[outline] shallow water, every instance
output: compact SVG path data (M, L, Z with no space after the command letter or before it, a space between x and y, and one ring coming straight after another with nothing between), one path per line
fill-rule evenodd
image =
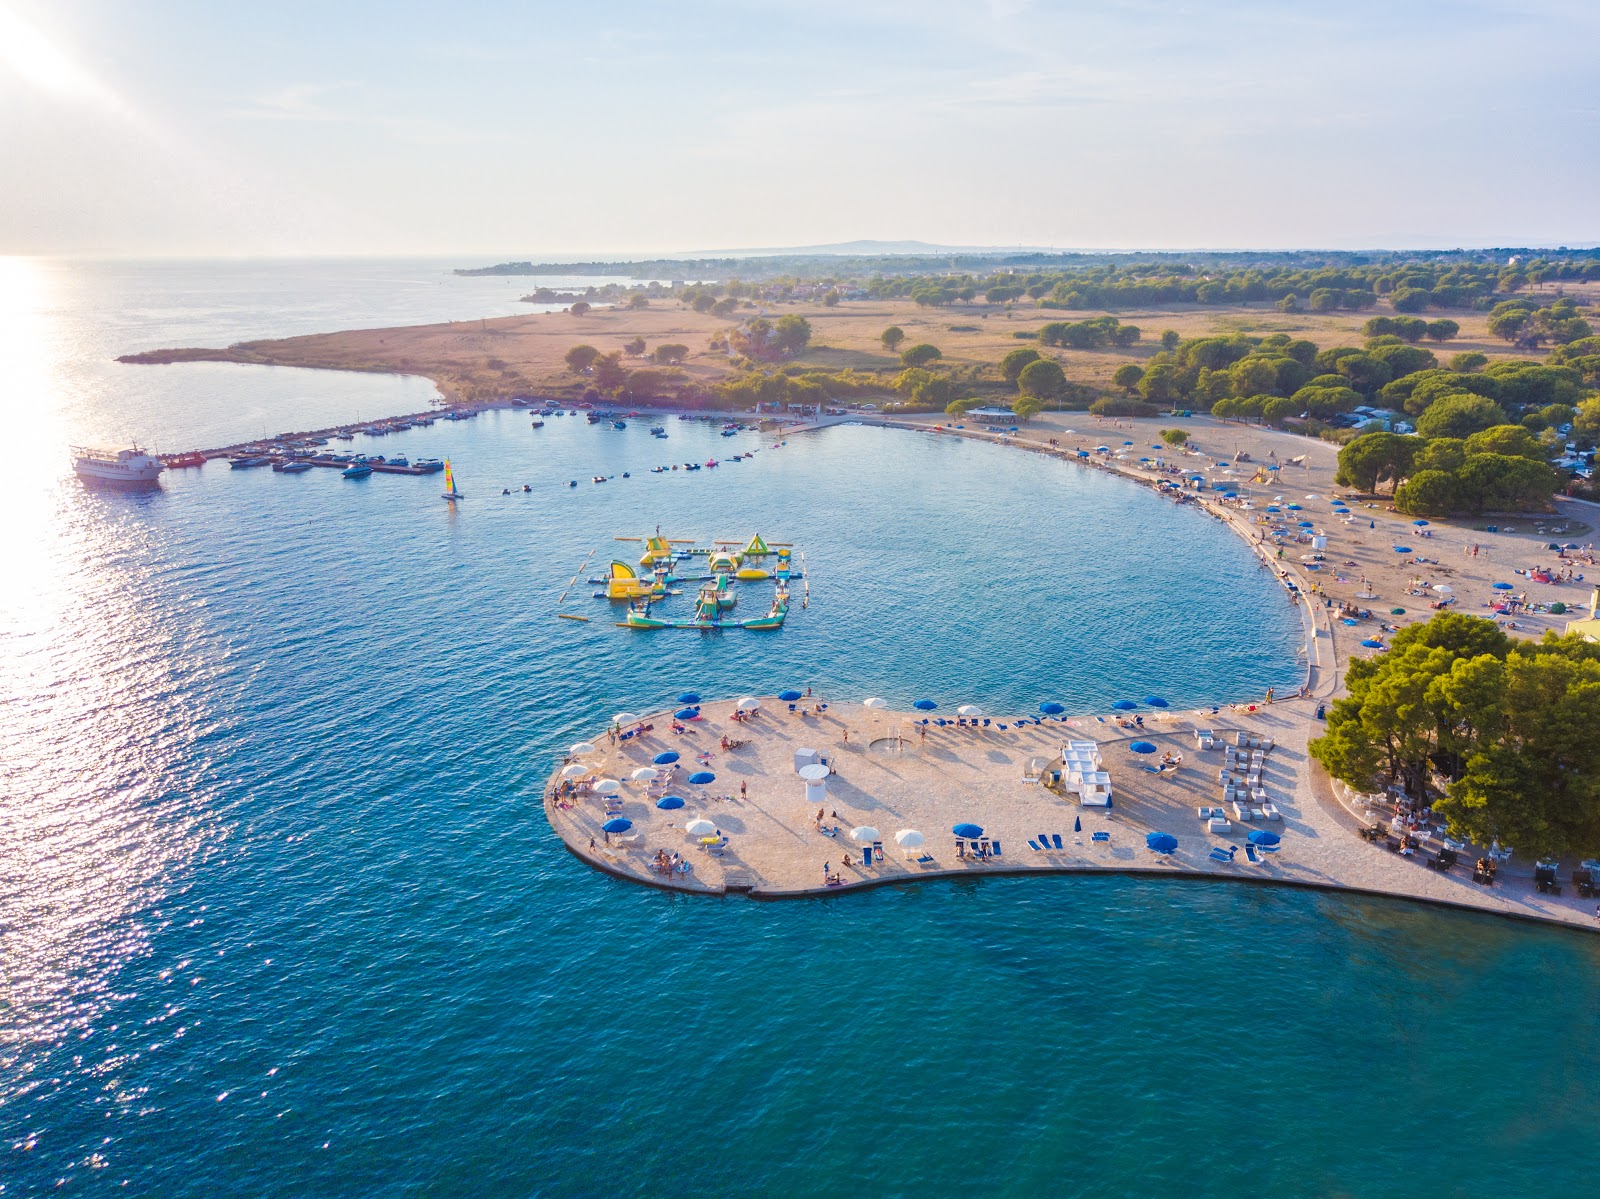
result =
M10 489L13 517L0 542L14 582L0 593L0 961L0 1192L171 1194L593 1195L667 1188L690 1195L814 1195L858 1186L893 1194L1139 1193L1389 1195L1568 1188L1599 1166L1597 943L1572 934L1380 901L1169 880L1066 878L939 883L778 905L666 895L593 874L564 852L544 821L538 795L558 751L619 707L656 707L687 686L715 696L809 684L826 693L1024 710L1052 697L1081 712L1157 691L1181 706L1295 685L1301 671L1296 613L1223 527L1114 478L997 447L857 427L795 437L784 447L671 421L666 443L561 417L537 432L512 410L355 446L453 457L468 498L451 510L434 478L174 471L153 496L88 493L53 463ZM555 620L556 601L585 555L627 554L658 521L673 536L791 539L804 546L812 599L779 634L627 633L580 584L562 609L596 617L588 624ZM660 476L648 466L760 447L753 461Z

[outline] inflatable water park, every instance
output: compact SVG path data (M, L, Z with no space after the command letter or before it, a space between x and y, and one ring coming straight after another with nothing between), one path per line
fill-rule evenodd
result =
M587 580L598 588L592 597L609 603L629 605L617 626L632 629L663 629L667 628L776 630L782 627L789 611L794 585L802 587L802 608L809 600L809 585L805 578L803 554L792 543L768 542L757 532L744 541L715 540L707 544L663 535L658 528L654 536L615 538L620 542L642 543L643 551L636 562L614 559L605 573ZM735 612L742 596L756 591L763 612L741 619ZM693 595L686 615L678 601Z

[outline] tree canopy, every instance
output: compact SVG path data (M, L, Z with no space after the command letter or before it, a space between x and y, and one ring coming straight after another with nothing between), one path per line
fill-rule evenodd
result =
M1512 641L1491 620L1445 611L1428 622L1396 632L1386 654L1352 661L1345 676L1348 695L1331 705L1326 734L1310 743L1311 754L1334 776L1363 791L1395 783L1445 817L1452 835L1485 846L1496 840L1531 856L1600 851L1600 739L1592 734L1600 715L1600 645L1548 632L1541 642Z

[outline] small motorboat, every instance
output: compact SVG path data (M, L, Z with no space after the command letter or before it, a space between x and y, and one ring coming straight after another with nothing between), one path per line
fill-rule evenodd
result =
M405 455L397 455L387 458L387 465L394 466L407 467L410 465L409 460Z
M355 438L353 434L346 432L338 432L333 435L334 440L347 441L351 441Z
M443 469L443 463L441 460L432 458L423 458L418 460L413 464L413 468L424 473L435 473Z
M571 480L569 483L569 487L574 488L578 486L577 480Z
M626 421L618 419L611 422L612 428L619 430L623 430L627 428Z
M531 493L531 485L524 483L520 490L524 493Z
M282 464L276 468L282 473L302 473L313 469L313 464L307 461L297 459Z
M229 459L231 469L247 469L270 464L272 460L268 457L262 456L239 455Z
M544 427L545 423L542 419L535 417L531 422L531 427L536 429Z
M368 477L374 472L371 465L365 461L359 460L352 463L341 472L342 477L348 479L355 479Z

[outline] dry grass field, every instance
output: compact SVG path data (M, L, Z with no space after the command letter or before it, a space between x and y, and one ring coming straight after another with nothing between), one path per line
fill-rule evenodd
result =
M562 312L412 327L345 331L202 350L164 351L135 357L136 361L219 360L429 376L451 400L570 390L579 382L565 367L563 356L571 346L588 342L604 352L621 351L626 342L643 337L648 349L665 342L687 345L691 351L682 368L688 378L707 384L730 373L729 359L708 346L714 336L756 312L746 308L738 318L721 318L658 302L646 309L597 309L578 317ZM1323 346L1360 345L1364 320L1389 310L1384 306L1364 313L1282 313L1267 303L1234 307L1187 305L1110 314L1143 330L1141 341L1130 348L1083 351L1047 348L1016 336L1055 321L1078 321L1102 312L995 308L979 303L941 308L921 307L909 301L854 301L830 308L816 303L769 304L761 310L771 319L794 312L812 323L812 343L798 362L820 368L892 372L900 365L879 341L883 329L894 324L906 332L905 347L926 341L942 349L946 365L993 367L1009 350L1029 345L1057 358L1072 381L1109 389L1113 371L1126 362L1141 362L1158 352L1161 331L1172 329L1184 338L1241 333L1259 337L1282 332ZM1525 357L1486 331L1487 313L1473 311L1425 314L1428 320L1445 314L1462 326L1459 337L1443 344L1423 342L1444 360L1456 352L1475 350L1494 358Z

